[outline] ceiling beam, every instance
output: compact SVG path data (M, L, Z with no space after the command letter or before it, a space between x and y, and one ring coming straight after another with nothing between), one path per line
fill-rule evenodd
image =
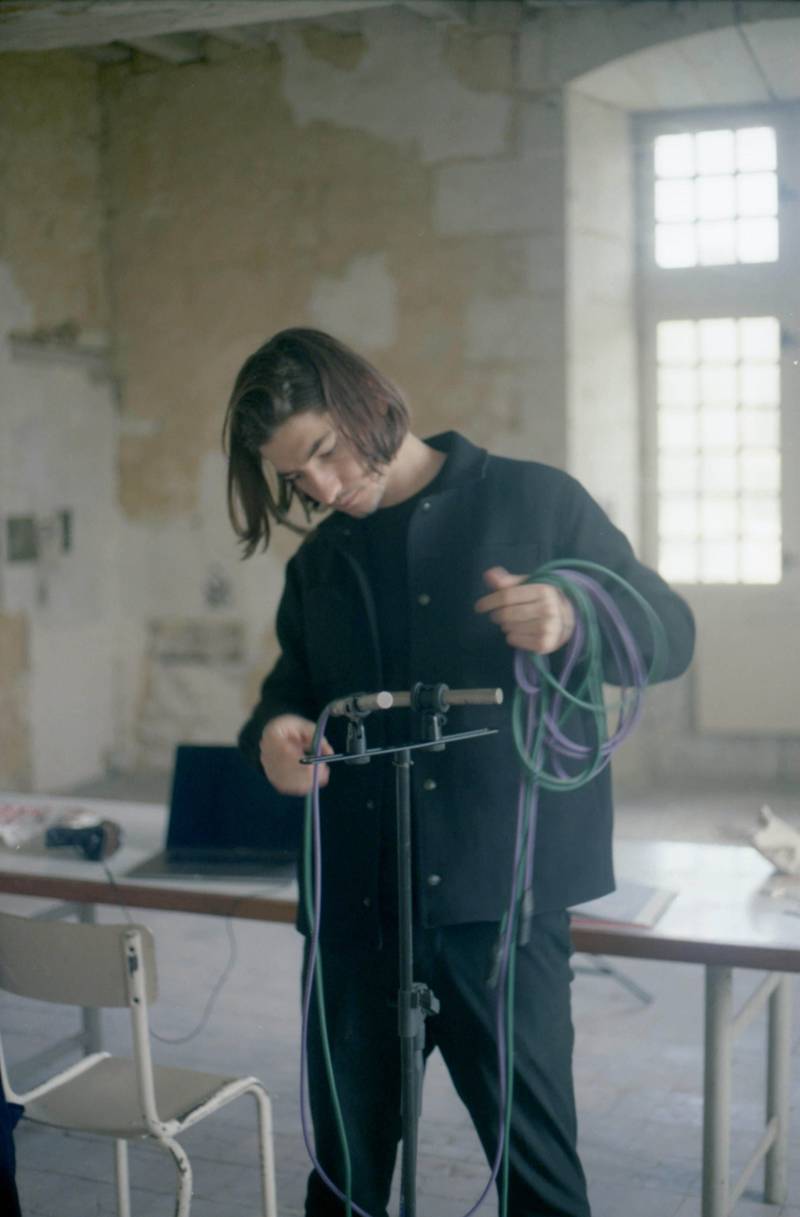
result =
M101 45L113 42L129 43L165 35L210 33L230 27L242 27L284 20L307 20L339 13L385 7L395 0L14 0L13 6L0 7L0 51L30 51Z

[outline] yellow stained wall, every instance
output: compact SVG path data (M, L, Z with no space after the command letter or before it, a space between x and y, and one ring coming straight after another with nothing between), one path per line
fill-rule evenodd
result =
M97 101L97 73L94 64L67 53L0 55L0 271L6 285L0 305L0 329L4 341L10 332L40 338L57 334L69 344L78 341L82 332L105 330L108 320L102 233L104 216L100 196L100 113ZM13 612L0 603L0 780L10 788L27 788L32 774L30 699L31 618L29 612ZM22 403L0 397L0 442L6 447L5 460L23 464L27 453L11 451L10 420ZM12 509L7 488L0 487L0 510L4 514Z
M124 513L136 520L167 518L194 508L199 462L217 445L225 401L240 361L274 331L287 325L312 323L310 303L320 277L337 278L360 255L380 253L397 292L395 341L374 357L406 389L422 432L459 425L480 441L509 428L522 404L492 390L505 368L487 361L472 369L464 356L464 311L474 294L519 296L528 290L524 239L506 235L440 236L433 227L433 168L422 161L417 147L319 121L299 126L282 94L282 60L278 48L232 53L217 46L209 61L171 70L146 59L103 71L103 98L107 112L112 268L126 435L121 446L121 496ZM311 27L304 38L314 53L356 68L361 40ZM489 84L504 75L495 37L483 55L494 72ZM449 53L463 75L475 59L465 55L462 36Z

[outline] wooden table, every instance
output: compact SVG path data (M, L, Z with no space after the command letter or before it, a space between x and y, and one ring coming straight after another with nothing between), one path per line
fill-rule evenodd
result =
M573 920L573 940L577 952L703 965L705 972L705 1065L704 1070L703 1217L728 1217L758 1164L765 1160L765 1200L782 1204L786 1195L788 1139L791 1006L790 973L800 972L800 917L790 915L791 904L776 900L764 891L773 868L750 847L620 839L614 847L618 874L678 892L654 928ZM116 883L109 882L99 864L38 846L0 853L0 892L73 903L88 916L94 904L113 905L293 923L298 895L294 882L250 879L236 883L189 879L128 882L124 874L158 848L164 835L165 808L154 805L0 794L0 801L19 799L66 808L80 805L123 826L125 846L109 861ZM763 1007L768 1006L766 1128L739 1180L730 1182L730 1099L732 1052L737 1035ZM737 1014L732 1005L732 978L735 967L766 971L766 979Z

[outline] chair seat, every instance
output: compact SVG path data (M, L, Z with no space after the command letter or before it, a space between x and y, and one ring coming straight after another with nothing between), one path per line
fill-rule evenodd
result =
M34 1121L77 1131L94 1132L124 1138L150 1135L140 1109L134 1061L125 1058L106 1056L90 1069L37 1098L25 1102L25 1117ZM191 1114L214 1097L223 1088L239 1088L243 1093L255 1079L226 1076L158 1065L153 1069L157 1110L163 1122L175 1120L192 1124Z

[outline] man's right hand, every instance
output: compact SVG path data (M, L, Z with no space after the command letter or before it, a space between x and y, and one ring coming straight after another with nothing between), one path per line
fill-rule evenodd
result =
M285 714L271 719L263 730L260 743L260 760L268 779L279 792L289 795L305 795L311 790L313 779L313 767L300 764L300 759L311 751L316 723L297 715ZM316 767L319 772L319 785L324 786L329 781L329 767L323 762ZM323 737L320 751L327 756L333 754L333 749Z

